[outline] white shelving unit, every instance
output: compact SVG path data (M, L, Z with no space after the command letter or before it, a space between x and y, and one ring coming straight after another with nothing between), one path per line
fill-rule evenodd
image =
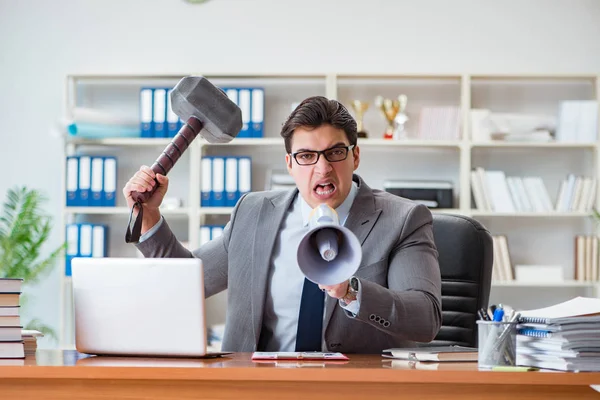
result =
M360 75L328 74L300 75L270 74L229 74L191 73L168 75L69 75L66 84L66 115L73 106L94 107L105 111L116 110L138 116L138 93L141 86L174 86L183 75L204 75L218 86L259 86L265 88L265 137L260 139L236 139L228 144L209 144L200 139L196 140L169 174L171 180L169 194L183 199L183 209L165 210L164 214L180 240L189 242L192 248L199 242L199 225L207 223L226 223L232 208L200 207L200 169L202 157L212 155L251 155L253 160L252 190L264 190L266 172L270 169L285 170L284 147L279 131L293 104L313 95L322 95L339 100L348 106L351 100L359 99L372 102L363 120L370 138L360 138L361 166L357 172L374 188L381 188L384 179L431 179L451 181L455 189L454 208L434 211L467 215L478 219L494 234L507 234L513 263L524 263L557 261L564 265L566 282L558 284L521 284L517 282L493 282L491 302L502 300L522 307L537 306L536 299L543 300L538 292L557 294L565 290L565 296L598 287L595 283L572 282L574 236L579 233L594 233L596 229L588 213L577 212L525 213L500 213L472 209L470 171L477 167L501 169L516 175L530 174L542 176L554 200L561 180L570 172L600 177L599 143L565 143L473 142L470 138L469 109L486 107L499 112L544 112L558 114L558 101L573 99L598 99L600 91L600 76L586 75L444 75L405 74L391 75ZM84 207L64 208L62 224L80 220L110 224L109 256L136 256L135 249L123 241L129 211L119 190L141 164L151 165L170 140L131 138L93 140L71 138L65 140L65 155L80 153L116 155L118 160L117 208ZM460 140L447 141L410 139L402 141L383 140L385 120L372 103L378 94L393 99L402 93L408 95L409 132L416 127L419 109L426 106L459 106L462 122ZM72 329L69 313L69 280L63 279L62 345L71 345ZM219 295L207 302L209 323L223 321L224 297Z

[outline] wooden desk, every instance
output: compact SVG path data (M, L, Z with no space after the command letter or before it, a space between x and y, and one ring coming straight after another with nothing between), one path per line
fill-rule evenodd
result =
M384 361L380 355L351 355L348 363L292 362L273 362L257 363L250 361L250 354L236 354L225 358L204 360L190 359L160 359L93 357L84 358L72 351L39 350L35 359L28 360L21 366L0 366L0 399L65 399L179 399L198 398L221 399L362 399L496 399L599 399L600 395L590 385L600 385L600 373L522 372L500 372L478 371L475 363L461 366L443 365L445 369L435 371L411 369L409 365L391 365L391 361Z

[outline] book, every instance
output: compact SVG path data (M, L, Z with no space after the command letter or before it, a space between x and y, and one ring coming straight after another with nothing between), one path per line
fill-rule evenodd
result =
M13 307L6 307L0 306L0 317L9 316L19 316L20 307L19 306Z
M0 358L25 358L24 350L24 346L22 341L16 341L12 342L0 342Z
M383 357L416 361L452 362L460 361L463 362L477 361L478 357L478 348L459 346L433 346L431 347L409 348L394 348L383 350Z
M21 320L19 315L14 315L16 316L0 316L0 327L8 327L21 326Z
M254 352L252 355L252 360L349 360L349 358L343 354L338 352L329 353L325 352Z
M21 332L22 327L18 326L14 326L12 327L0 327L0 342L22 341Z
M23 279L15 278L0 278L0 293L21 293Z
M19 301L20 293L1 293L0 291L0 307L15 307L19 305Z

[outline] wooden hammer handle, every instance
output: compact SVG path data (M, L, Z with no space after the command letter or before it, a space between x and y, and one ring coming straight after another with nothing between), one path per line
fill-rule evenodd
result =
M151 167L154 172L166 175L170 171L177 161L201 131L203 127L203 123L193 115L186 122ZM150 191L140 192L136 191L132 192L132 197L135 202L144 203L151 197L158 187L158 182L155 178L155 185Z

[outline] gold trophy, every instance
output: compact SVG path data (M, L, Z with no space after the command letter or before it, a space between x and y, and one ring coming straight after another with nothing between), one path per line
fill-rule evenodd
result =
M385 99L381 96L377 96L375 100L375 105L380 109L387 121L387 125L386 129L384 133L384 139L393 139L394 137L395 125L394 121L400 109L400 100Z
M356 116L358 136L360 138L365 138L368 136L366 131L364 130L363 119L364 114L369 107L369 103L358 100L354 100L351 102L351 106L354 111Z
M406 95L402 94L398 96L399 107L400 106L398 114L395 118L395 122L394 139L406 139L407 137L406 127L405 126L409 119L409 118L406 112L407 102L408 100Z

